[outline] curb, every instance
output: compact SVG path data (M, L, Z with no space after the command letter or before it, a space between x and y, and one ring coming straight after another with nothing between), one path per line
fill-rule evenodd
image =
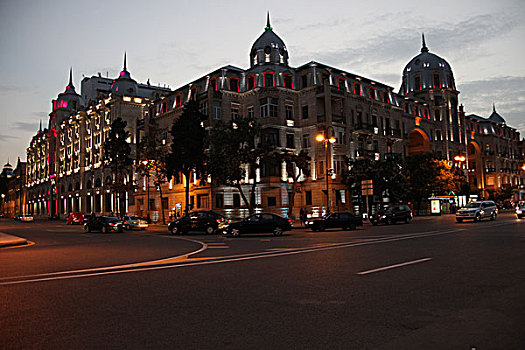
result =
M27 239L15 236L10 235L0 232L0 248L4 247L27 244L28 243Z

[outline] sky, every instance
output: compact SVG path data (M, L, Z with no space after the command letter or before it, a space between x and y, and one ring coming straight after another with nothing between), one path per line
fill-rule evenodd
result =
M52 100L65 90L69 77L69 68L73 68L73 82L79 94L82 77L100 74L116 78L123 65L123 54L127 51L127 68L136 81L177 88L218 68L229 64L243 68L249 67L249 52L253 43L264 31L267 10L274 30L284 41L290 56L289 65L296 67L313 60L387 84L399 90L403 68L420 51L423 31L430 51L446 59L452 67L465 113L489 117L494 103L499 114L525 137L525 23L525 0L470 0L332 1L328 0L274 1L213 1L209 0L125 1L0 0L0 167L8 161L14 166L18 157L25 161L25 151L41 122L46 128Z

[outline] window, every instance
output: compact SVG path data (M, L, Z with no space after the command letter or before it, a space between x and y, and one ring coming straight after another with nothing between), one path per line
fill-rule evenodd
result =
M370 98L375 100L376 98L376 89L374 88L369 88L369 96Z
M302 119L308 119L309 116L308 105L304 105L306 106L302 106Z
M254 119L255 117L254 112L254 108L253 106L249 106L247 110L247 115L249 119Z
M234 120L234 121L239 119L239 108L237 107L232 107L231 110L231 119Z
M354 83L354 94L360 96L361 94L361 84L359 83Z
M441 117L440 110L435 110L434 115L435 122L436 121L441 121Z
M267 145L273 146L280 147L280 144L279 129L269 128L265 130L264 131L264 140Z
M440 88L441 86L440 82L440 78L439 74L433 74L433 87L436 88Z
M261 118L270 117L277 117L278 115L278 99L274 98L269 98L269 97L260 100L260 104L261 112L260 114Z
M221 119L221 106L220 102L216 101L215 101L213 105L214 114L214 118L217 119Z
M295 148L295 141L294 134L292 133L287 133L286 136L286 148L290 148L291 149Z
M338 90L342 91L345 90L345 80L341 78L339 78L338 81Z
M302 88L306 88L308 85L308 81L307 76L306 74L301 76L301 84Z
M442 139L442 137L441 130L436 130L436 135L435 137L436 141L441 141Z
M308 134L304 134L302 138L302 148L309 148L310 146L310 135Z
M210 84L213 91L216 91L217 89L217 81L215 78L211 80Z
M264 75L264 85L265 87L269 87L274 86L274 73L263 73Z
M286 105L285 107L285 111L286 119L289 120L294 120L293 115L293 106L289 105Z
M237 78L231 78L229 79L230 87L230 91L239 92L239 79Z
M286 88L293 89L293 84L292 75L286 74L284 74L283 77L284 87Z
M190 100L195 101L196 101L197 97L197 87L194 87L190 89Z
M387 91L383 91L383 97L382 99L383 103L387 103L388 104L390 103L389 92Z
M422 89L421 84L421 76L415 76L414 81L414 86L415 90L420 90Z
M224 204L224 198L223 194L216 194L215 199L215 207L218 208L223 208Z
M233 206L236 207L240 207L240 194L238 193L234 193L233 196Z
M206 102L204 102L200 104L199 108L199 112L204 115L207 116L208 116L208 103Z
M180 106L182 105L181 101L182 101L181 95L180 94L176 96L176 107Z
M345 129L341 127L333 127L334 132L334 136L336 139L336 144L344 144L345 142Z
M251 89L255 88L255 78L252 74L252 76L247 77L247 90L251 90Z
M305 199L306 203L304 204L308 205L312 205L312 191L305 191Z
M270 196L266 199L268 200L268 205L269 207L276 206L276 197L272 196Z

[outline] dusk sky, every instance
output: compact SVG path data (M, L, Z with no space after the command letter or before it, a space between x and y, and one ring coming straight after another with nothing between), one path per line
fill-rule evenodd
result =
M41 122L46 128L52 100L65 89L72 66L75 87L80 94L81 77L100 74L114 78L122 68L124 51L127 51L127 66L133 78L139 82L166 85L176 88L227 64L245 68L249 66L248 54L253 43L264 30L267 10L275 32L284 40L290 55L290 65L296 67L313 60L385 83L399 90L403 67L420 52L422 31L430 51L446 59L451 64L465 113L489 117L494 102L498 113L525 136L525 10L525 0L430 1L422 0L399 1L265 1L259 2L237 1L87 1L83 2L54 0L47 1L1 0L0 5L0 151L0 166L9 161L14 166L18 157L25 161L25 150Z

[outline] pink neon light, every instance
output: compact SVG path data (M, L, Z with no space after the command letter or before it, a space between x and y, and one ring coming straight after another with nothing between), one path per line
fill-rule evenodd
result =
M53 174L48 177L51 179L52 179L56 177L56 174Z
M116 87L116 91L118 92L118 87Z
M121 71L120 74L120 76L123 76L124 75L124 71Z
M57 160L57 151L55 151L55 163ZM55 133L55 138L57 135L57 133Z

